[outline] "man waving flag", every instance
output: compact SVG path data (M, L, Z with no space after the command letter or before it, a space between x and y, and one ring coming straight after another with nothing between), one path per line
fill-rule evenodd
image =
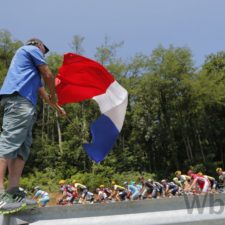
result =
M102 114L98 119L91 124L92 143L84 144L84 148L90 158L97 162L97 163L103 160L112 148L118 137L123 125L128 101L128 93L114 78L104 67L95 61L73 53L68 53L64 55L64 61L62 66L60 67L58 75L56 77L56 89L58 96L58 102L60 106L67 103L80 102L89 99L94 99L98 104Z

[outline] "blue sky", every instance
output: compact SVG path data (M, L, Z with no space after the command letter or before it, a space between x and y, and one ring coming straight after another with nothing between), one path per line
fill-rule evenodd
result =
M172 44L177 47L189 47L192 51L196 67L202 65L206 55L220 51L225 49L225 0L62 0L41 0L37 1L23 0L9 0L1 2L0 25L0 29L6 29L11 32L13 37L24 42L31 37L37 37L43 40L52 51L62 54L71 51L70 44L74 35L79 35L85 38L83 45L86 57L93 57L97 47L104 43L104 37L108 36L111 43L118 43L124 40L124 45L118 52L118 56L128 60L137 53L142 53L150 56L153 49L162 44L165 48Z

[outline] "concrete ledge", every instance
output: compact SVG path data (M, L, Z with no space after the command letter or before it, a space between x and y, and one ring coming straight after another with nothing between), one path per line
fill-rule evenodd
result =
M154 225L180 225L178 224L187 225L204 225L209 224L211 225L220 223L224 225L225 218L225 214L224 212L219 215L215 214L208 213L211 211L210 207L206 207L202 214L199 214L198 208L193 210L192 214L188 214L186 210L182 209L183 210L178 210L155 212L143 213L129 214L105 216L93 217L86 217L67 219L47 220L43 220L32 223L32 225L113 225L117 224L122 225Z
M15 218L26 221L30 224L49 224L43 221L54 221L57 225L57 220L61 221L61 224L63 224L62 220L66 220L69 225L69 220L72 219L72 221L85 220L89 218L89 224L94 221L91 218L99 219L107 216L107 217L113 218L122 215L122 217L128 218L127 223L131 224L129 218L131 219L132 215L137 215L133 217L135 218L140 214L146 213L143 215L147 216L147 214L156 215L160 220L160 215L165 217L164 213L168 212L172 213L173 212L177 213L182 211L182 215L186 217L193 214L195 208L197 211L197 216L205 213L206 210L211 210L206 213L211 215L216 214L223 214L225 202L225 194L210 194L203 196L183 196L179 197L158 199L144 200L122 202L118 202L103 204L93 204L66 206L58 206L42 208L36 208L32 210L26 210L11 216L11 220ZM12 221L11 224L6 224L8 225L14 225ZM5 224L1 223L0 225L5 225ZM48 223L53 225L54 223ZM182 221L187 222L188 225L188 221Z

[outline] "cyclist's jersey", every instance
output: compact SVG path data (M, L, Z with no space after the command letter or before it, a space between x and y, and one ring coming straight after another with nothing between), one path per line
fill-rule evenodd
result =
M185 175L180 175L178 178L178 179L182 184L186 181L190 180L191 178L189 176Z
M48 196L48 193L44 191L40 190L39 190L35 193L35 197L39 197L42 198Z
M157 189L157 190L161 190L163 187L163 185L158 182L153 182L153 187Z
M170 182L168 183L167 184L169 189L172 189L177 187L177 186L174 182Z
M147 181L145 181L144 184L144 186L150 189L153 189L154 187L154 186L151 182Z
M224 179L225 181L225 172L221 172L223 173L219 176L219 180L223 181Z
M183 183L177 178L179 177L174 177L173 180L174 183L181 187L183 186Z
M163 187L168 190L173 189L179 187L173 182L167 182L169 183L165 183L164 182Z
M196 180L196 181L200 186L203 185L204 185L204 184L209 182L208 178L205 177L200 175L194 174L191 175L194 180Z
M132 194L135 193L139 192L138 189L138 188L133 185L128 185L128 189Z
M103 200L107 198L107 194L102 190L101 189L98 193L98 195L101 201L102 200Z
M140 192L142 188L142 185L138 184L135 185Z
M68 193L73 193L73 187L70 185L64 185L59 189L63 192L68 192L66 193L70 192Z
M203 176L209 180L209 181L214 182L215 180L215 178L207 175L205 175Z
M86 189L88 188L84 185L79 183L75 183L74 186L74 187L79 189L82 190Z
M108 188L103 188L103 192L108 196L112 195L111 194L111 190Z
M113 187L115 191L124 191L126 188L115 184Z

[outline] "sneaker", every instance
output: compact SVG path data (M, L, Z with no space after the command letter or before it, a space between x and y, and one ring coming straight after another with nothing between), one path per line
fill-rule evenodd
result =
M33 199L27 197L27 193L23 188L19 187L14 187L16 188L11 189L11 191L10 191L12 194L13 199L17 202L22 202L26 204L29 208L35 207L37 204L37 202Z
M26 207L26 203L22 202L16 202L13 198L13 197L10 193L6 192L5 193L1 193L0 196L0 214L10 214L15 213L25 208Z

